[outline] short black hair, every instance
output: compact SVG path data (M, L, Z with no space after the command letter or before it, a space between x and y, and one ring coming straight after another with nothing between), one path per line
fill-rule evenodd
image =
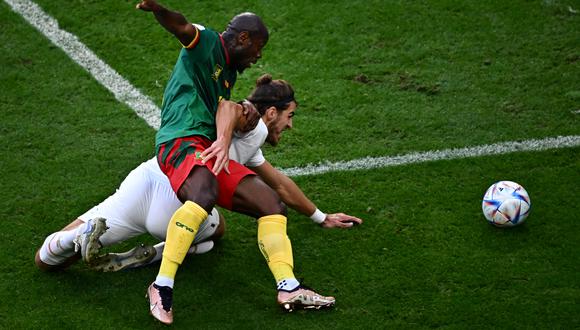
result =
M267 28L260 17L253 13L249 12L245 12L234 16L229 23L224 33L224 39L239 34L240 32L247 31L252 39L259 39L267 42L269 38L269 33Z

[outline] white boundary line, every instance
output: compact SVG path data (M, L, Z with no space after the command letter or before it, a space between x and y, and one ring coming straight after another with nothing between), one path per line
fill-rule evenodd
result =
M13 10L19 14L34 27L47 37L51 42L60 48L74 61L87 71L101 84L107 89L114 94L117 100L127 105L136 112L137 115L145 120L148 125L157 130L160 124L160 110L151 99L143 94L129 82L98 57L74 35L59 28L58 21L45 13L36 3L26 0L4 0Z
M486 156L528 151L540 151L549 149L560 148L575 147L580 145L580 136L571 136L555 137L536 140L516 141L456 149L451 149L436 151L431 151L388 157L369 157L343 162L329 163L324 163L302 167L296 167L281 170L288 176L295 176L314 175L338 171L363 170L411 164L431 161L457 159L464 158Z
M143 94L98 57L74 35L59 28L57 21L46 13L34 2L27 0L4 0L14 11L18 13L52 42L64 51L68 56L91 74L97 81L114 94L117 99L131 108L153 128L158 130L160 122L160 111L150 98ZM530 140L518 142L507 142L466 148L424 152L390 157L369 157L343 162L333 163L329 162L306 166L284 169L280 170L289 176L314 175L337 171L362 170L410 164L431 161L444 160L494 155L525 151L539 151L557 148L575 147L580 145L580 136L566 136L536 140Z

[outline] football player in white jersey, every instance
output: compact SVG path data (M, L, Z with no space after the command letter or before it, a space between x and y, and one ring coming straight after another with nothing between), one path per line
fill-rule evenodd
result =
M35 260L38 267L43 270L56 270L65 268L82 257L93 269L104 271L114 271L148 264L161 259L168 222L172 215L182 204L177 198L167 178L160 169L156 159L152 158L140 165L129 174L114 194L82 215L60 231L49 235L36 254ZM248 124L242 119L233 137L229 152L229 157L246 166L258 174L262 180L276 191L286 205L309 217L315 222L326 228L348 228L362 223L361 219L343 213L325 214L317 208L291 179L273 167L264 157L260 148L266 142L274 146L279 142L283 131L292 127L292 120L296 107L283 107L289 102L275 97L275 89L270 91L262 89L262 94L253 93L250 98L251 103L246 101L245 106L256 106L261 118L255 128L249 131L243 132ZM205 253L213 248L213 241L220 238L224 231L224 219L215 208L197 232L189 253ZM152 246L140 246L124 253L110 253L103 256L98 255L100 247L112 245L147 232L162 242ZM257 80L260 85L273 84L271 75L264 75ZM230 104L236 105L228 101L221 101Z

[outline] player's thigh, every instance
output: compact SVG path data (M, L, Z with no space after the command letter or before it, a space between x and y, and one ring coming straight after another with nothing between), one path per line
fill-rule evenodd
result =
M76 228L84 223L84 221L80 219L76 219L70 223L61 230L62 231L68 231L72 230Z
M166 236L168 224L176 210L183 205L177 198L177 196L168 182L158 182L152 186L151 202L145 225L148 232L157 239L164 241Z
M194 202L203 208L209 213L216 203L218 194L218 186L217 179L207 166L196 165L191 170L191 171L179 189L177 193L179 200L184 201L190 201Z
M105 218L108 229L99 239L104 246L108 246L148 232L145 226L146 216L149 211L151 200L150 195L151 183L143 168L140 166L129 174L121 184L114 194L110 196L98 205L92 208L78 218L85 221L99 217Z
M169 183L164 181L154 183L151 192L152 196L149 211L146 222L147 231L153 236L164 242L167 232L167 228L171 218L175 212L182 204L178 199ZM217 209L213 208L204 222L202 222L196 234L194 243L198 243L207 240L221 237L225 226L223 218Z
M250 176L247 176L242 179L235 190L232 202L232 209L233 211L249 215L258 218L264 216L275 214L287 215L287 210L285 205L281 200L277 193L255 174Z

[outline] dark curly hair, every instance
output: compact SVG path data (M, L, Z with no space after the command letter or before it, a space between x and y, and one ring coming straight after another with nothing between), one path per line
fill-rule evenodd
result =
M257 79L255 88L247 99L249 101L254 104L259 113L263 115L267 109L273 106L279 111L283 111L288 108L291 102L296 102L292 86L284 80L273 80L271 74L265 74Z

